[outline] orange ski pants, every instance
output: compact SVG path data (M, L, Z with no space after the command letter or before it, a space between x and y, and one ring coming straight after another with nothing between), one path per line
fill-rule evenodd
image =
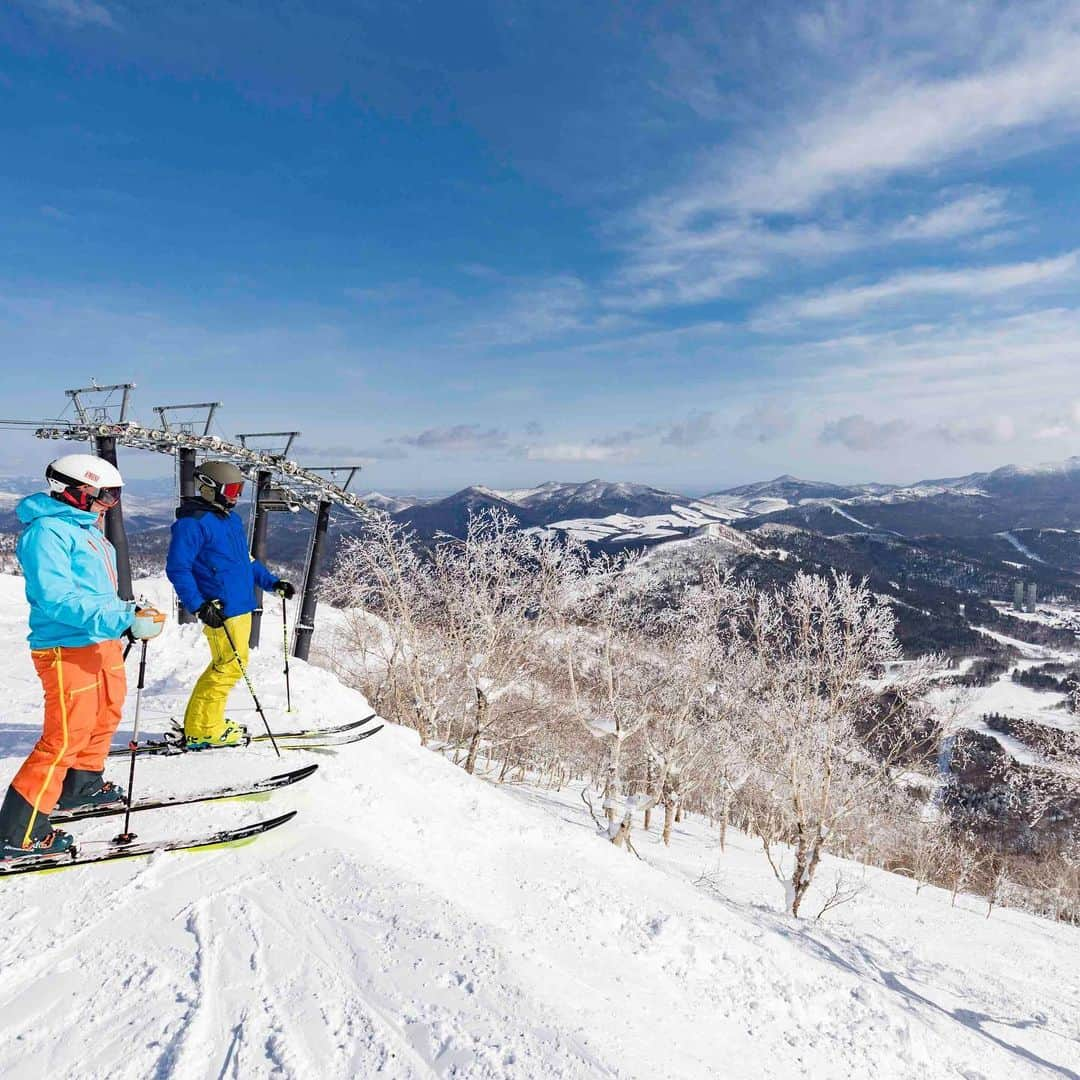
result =
M120 722L126 690L126 676L120 640L113 640L80 647L60 647L30 651L44 690L44 728L42 736L12 781L12 785L33 809L27 836L38 814L48 815L54 808L60 796L64 779L69 768L97 772L103 771L111 739Z

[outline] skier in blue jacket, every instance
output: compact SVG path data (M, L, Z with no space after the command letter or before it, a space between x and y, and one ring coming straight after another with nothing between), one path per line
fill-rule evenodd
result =
M243 491L244 477L237 467L225 461L209 461L197 468L198 497L183 500L173 527L165 571L184 607L202 620L212 660L195 685L184 715L184 735L189 749L201 749L214 745L235 745L247 739L246 728L225 718L226 699L247 665L252 612L256 606L255 586L289 599L296 593L291 583L277 578L260 562L250 556L243 524L234 508Z

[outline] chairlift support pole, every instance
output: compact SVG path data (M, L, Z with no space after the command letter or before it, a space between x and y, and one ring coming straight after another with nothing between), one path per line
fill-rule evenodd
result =
M180 448L177 452L179 479L179 498L180 504L186 499L195 497L197 493L195 479L196 457L195 450L190 448ZM179 624L192 624L198 621L195 613L189 612L177 598L177 616Z
M129 548L124 521L121 501L107 511L104 524L105 535L115 550L117 573L117 592L121 599L130 601L134 599ZM96 455L114 466L117 466L116 437L109 435L99 435L94 438Z
M101 421L101 426L93 431L92 438L95 454L117 467L117 440L112 431L116 424L109 424L108 410L117 408L108 400L117 390L122 392L117 425L126 425L131 391L135 388L135 383L111 384L103 386L94 383L90 386L67 390L66 394L70 399L80 419L84 424L91 425ZM124 600L134 600L129 547L123 520L122 501L105 514L104 531L115 551L117 574L117 593ZM83 395L106 394L106 400L102 405L90 406L97 415L92 416Z
M271 481L272 474L269 470L261 469L256 474L255 494L252 501L253 524L250 551L252 557L265 565L267 544L268 511L265 504ZM256 606L252 614L250 638L250 645L253 649L259 645L263 611L264 591L256 586Z
M316 608L319 571L332 506L337 505L352 514L364 514L368 509L362 499L346 490L360 466L344 466L305 468L287 457L299 432L280 432L239 435L237 444L209 434L210 421L219 403L155 407L161 427L152 428L126 418L133 384L98 385L66 392L78 416L78 421L58 419L41 421L0 421L0 426L34 426L37 438L91 443L100 455L114 463L117 445L144 451L167 454L177 457L181 498L196 495L196 456L230 461L247 474L266 472L270 479L263 492L264 511L309 509L315 517L308 553L299 616L293 640L293 656L308 658ZM120 581L118 592L131 598L130 562L126 534L118 508L106 518L107 534L116 548ZM198 407L208 409L203 432L197 435L188 423L169 423L167 412ZM247 445L248 438L285 438L284 451L278 452ZM91 405L82 395L117 392L124 391L120 404ZM180 621L194 621L194 616L180 608ZM120 408L121 420L111 419L107 410ZM349 473L344 487L336 483L338 473Z
M330 519L331 502L320 499L316 512L315 523L309 550L299 614L295 629L293 656L306 661L309 656L317 602L317 587L320 558Z

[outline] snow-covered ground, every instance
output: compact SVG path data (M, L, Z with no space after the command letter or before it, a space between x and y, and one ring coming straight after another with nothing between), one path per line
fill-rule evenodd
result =
M685 504L673 504L669 513L637 517L625 514L614 514L601 518L568 519L530 530L540 532L560 532L584 542L627 542L645 540L659 540L684 536L714 524L722 524L743 516L740 512L731 511L704 501L695 501Z
M815 924L779 915L780 890L749 840L735 833L723 855L705 823L694 818L677 827L671 849L638 833L639 860L599 840L577 793L500 788L419 747L412 732L391 727L365 743L325 755L287 754L287 766L318 760L316 777L263 803L241 802L138 815L134 826L144 838L254 819L295 806L300 814L292 824L242 849L176 854L3 882L6 916L0 929L0 1076L14 1078L392 1077L669 1078L1080 1078L1078 931L1011 911L985 912L972 897L951 908L945 895L894 876L829 859L820 874L827 889L839 870L864 883L862 893ZM0 682L8 705L0 732L0 767L6 780L35 738L40 694L23 640L25 612L18 580L0 577ZM170 629L151 649L143 720L157 731L179 710L205 655L196 627ZM252 748L139 764L138 789L181 789L280 770L271 750ZM367 703L324 671L298 662L292 668L301 721L361 715ZM277 637L268 635L251 673L274 722L287 727ZM119 829L115 819L77 829L83 838L107 839ZM232 715L253 719L242 686L233 699ZM141 588L164 604L168 590L154 581Z

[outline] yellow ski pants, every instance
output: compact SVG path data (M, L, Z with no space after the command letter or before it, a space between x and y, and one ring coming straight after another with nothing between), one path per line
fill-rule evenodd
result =
M196 682L186 709L184 719L184 735L193 739L215 739L224 731L226 703L230 692L243 675L226 632L226 627L242 663L247 668L251 625L251 612L228 618L223 628L204 627L203 632L209 644L212 661Z

